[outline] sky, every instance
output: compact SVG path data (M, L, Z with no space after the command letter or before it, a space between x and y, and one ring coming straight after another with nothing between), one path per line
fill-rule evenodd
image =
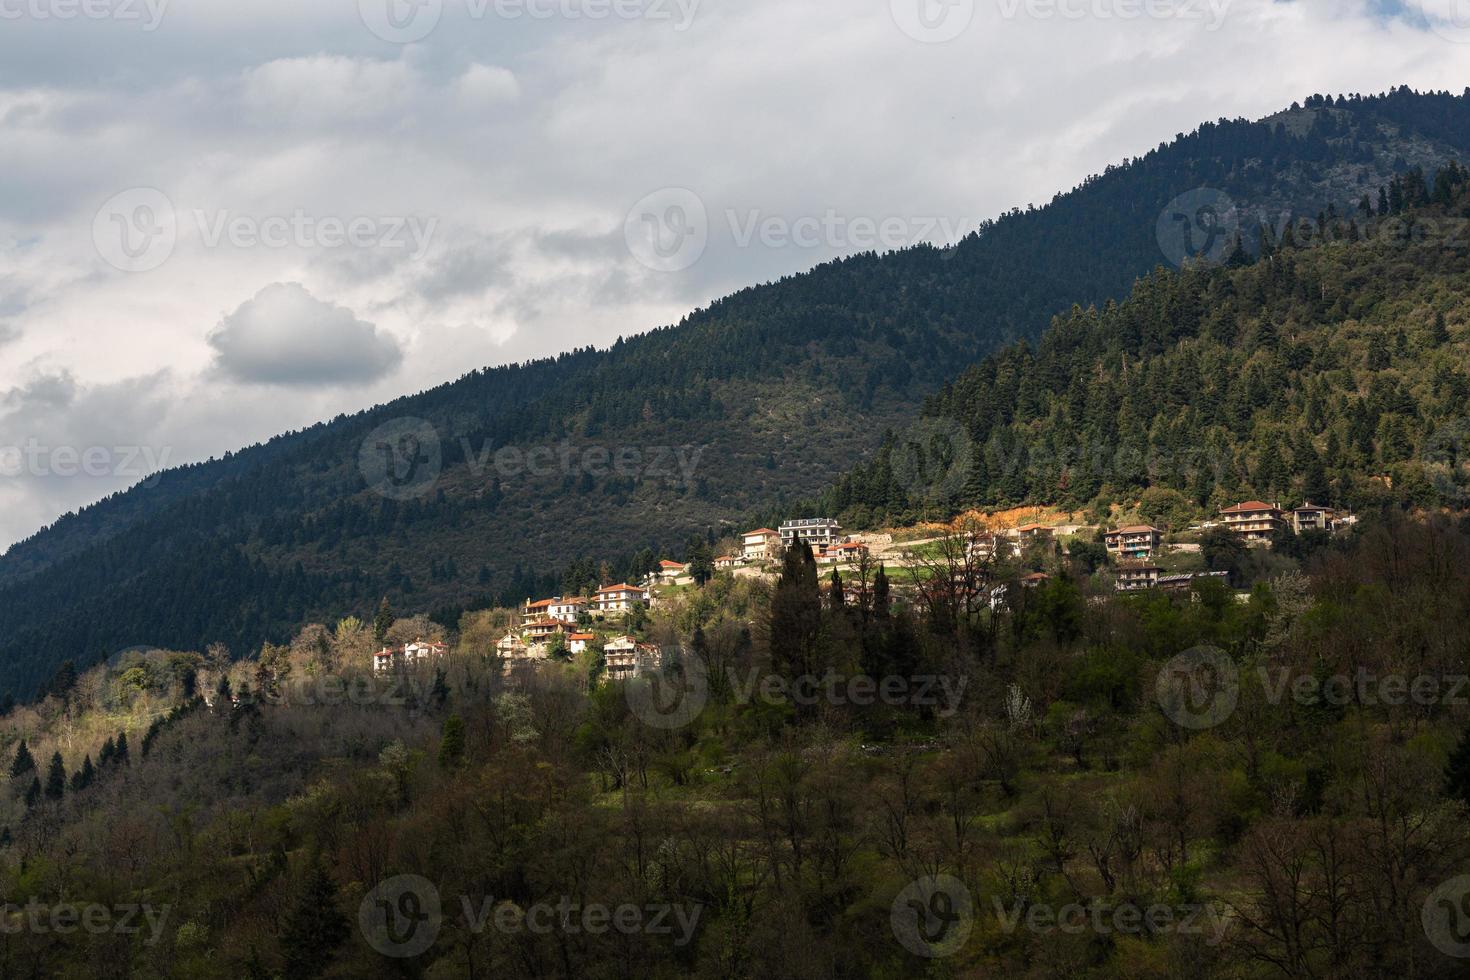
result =
M1036 202L1213 118L1267 115L1313 93L1378 92L1400 84L1459 92L1470 82L1470 1L1438 0L526 0L0 0L0 549L162 467L206 459L312 423L451 380L470 370L612 341L668 323L728 292L858 251L954 241L988 216Z

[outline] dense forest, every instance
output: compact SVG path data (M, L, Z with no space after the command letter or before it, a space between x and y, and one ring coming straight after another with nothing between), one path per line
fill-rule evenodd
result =
M1470 613L1470 522L1386 509L1284 566L1239 597L1215 579L1187 594L1117 595L1072 557L1049 555L1045 583L1022 588L1017 566L990 567L1008 598L934 616L916 582L872 568L821 577L805 549L791 549L774 583L720 577L659 607L640 631L670 654L663 676L603 683L600 656L504 668L489 651L508 610L467 613L439 666L374 678L365 664L375 628L391 639L420 633L423 621L308 627L290 644L234 664L220 651L150 651L59 680L44 700L0 716L0 748L10 763L0 794L0 885L11 902L0 938L0 970L10 977L326 978L575 977L833 978L986 976L1155 980L1463 977L1470 834L1470 732L1463 621Z
M821 505L855 527L949 513L968 505L1058 504L1106 515L1111 504L1137 499L1146 488L1174 491L1184 515L1205 516L1244 498L1364 509L1384 505L1460 505L1470 494L1470 307L1465 286L1470 269L1468 172L1451 161L1430 179L1416 169L1364 199L1348 214L1330 213L1266 240L1259 262L1240 253L1222 267L1195 267L1149 275L1123 303L1070 310L1037 343L1019 342L984 359L927 403L924 423L884 446L875 459L839 481Z
M748 514L772 514L812 495L878 448L885 428L897 427L957 372L1004 343L1038 336L1056 310L1118 298L1165 258L1155 232L1158 215L1179 194L1204 186L1231 196L1245 222L1349 208L1398 174L1470 153L1470 96L1397 90L1380 97L1313 98L1264 121L1221 120L1108 170L1042 206L1007 212L948 249L924 244L890 254L861 254L730 296L662 330L541 361L474 371L455 382L161 477L57 522L0 557L0 687L28 696L67 658L86 664L137 643L186 648L219 640L239 652L285 637L309 618L348 609L367 616L385 593L399 604L444 612L512 594L583 557L627 565L638 551L676 549L693 534L723 533ZM559 452L566 445L576 454L636 449L643 462L621 473L586 465L556 466L537 477L488 464L502 448ZM372 479L372 453L386 444L382 432L412 428L412 466L423 458L429 478L405 492ZM680 449L692 466L654 465Z

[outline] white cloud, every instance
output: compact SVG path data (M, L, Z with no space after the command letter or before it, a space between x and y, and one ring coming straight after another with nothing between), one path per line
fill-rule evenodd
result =
M224 375L247 384L310 385L359 383L377 380L397 367L403 356L396 340L342 307L318 300L298 283L274 283L260 290L254 297L223 318L207 340L216 352L215 367Z
M1064 4L975 4L975 19L948 44L920 44L898 29L886 1L703 0L686 31L667 21L472 17L450 3L436 32L404 49L374 38L351 3L198 0L170 6L156 32L117 23L7 21L0 35L0 169L0 378L70 378L73 398L55 410L71 441L116 441L100 407L111 392L140 396L152 410L115 413L131 443L172 446L180 463L452 378L473 367L545 354L655 327L731 289L809 268L843 249L739 247L728 230L727 211L793 220L831 210L852 217L920 216L969 223L1051 194L1218 116L1262 116L1314 92L1379 91L1398 84L1461 91L1470 72L1470 48L1429 29L1423 18L1386 16L1386 2L1293 3L1247 0L1194 6L1224 11L1219 22L1035 15L1036 10L1124 10L1115 0L1069 0ZM300 212L315 219L419 217L438 221L430 249L213 246L200 239L197 211L263 221ZM713 219L709 247L692 269L668 276L638 266L621 242L628 207L664 186L697 191ZM162 189L179 214L179 241L167 263L147 274L124 275L102 261L90 236L99 204L135 186ZM0 506L0 547L82 501L74 484L10 481Z

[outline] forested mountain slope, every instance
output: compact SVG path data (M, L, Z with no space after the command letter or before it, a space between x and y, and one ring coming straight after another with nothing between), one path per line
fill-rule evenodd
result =
M1164 259L1155 231L1161 211L1180 193L1207 186L1231 197L1247 217L1345 207L1410 166L1431 167L1470 150L1470 97L1400 91L1376 98L1314 99L1270 120L1218 122L1099 175L1043 207L1007 213L947 251L924 245L888 255L863 254L733 295L671 326L597 350L471 373L455 382L164 477L63 520L12 549L0 562L0 685L27 694L65 658L85 663L132 643L189 648L220 640L241 653L323 611L365 613L386 593L400 609L448 607L494 594L512 597L572 557L615 557L645 547L666 548L751 510L811 495L879 445L884 428L904 419L959 370L1006 342L1037 335L1056 310L1118 296ZM384 424L406 425L428 439L399 460L409 477L434 471L410 493L372 483ZM490 462L501 447L558 451L563 443L577 448L571 467L556 461L538 478ZM587 463L584 450L636 449L641 457L621 473ZM683 463L665 449L687 447Z
M1388 212L1360 210L1303 243L1290 232L1259 262L1154 274L1139 283L1127 301L1061 315L1035 345L1022 341L985 358L931 400L914 432L945 456L928 469L945 479L919 483L908 477L922 439L898 439L838 483L823 502L852 526L916 518L925 510L1034 503L1105 507L1154 487L1178 492L1205 513L1246 498L1353 507L1462 505L1470 494L1470 289L1470 173L1451 162L1431 182L1415 171L1385 188Z

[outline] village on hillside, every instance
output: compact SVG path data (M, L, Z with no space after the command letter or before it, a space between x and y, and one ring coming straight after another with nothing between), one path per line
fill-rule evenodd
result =
M1151 524L1125 524L1111 528L1067 522L1064 515L1054 515L1051 524L1036 519L1005 528L1003 520L958 519L951 525L897 542L893 533L847 535L835 518L803 518L746 532L712 563L713 574L775 580L786 550L800 545L810 548L815 562L834 571L832 586L864 592L877 567L894 576L892 599L922 613L934 591L959 592L966 607L983 604L996 614L1006 607L1010 578L1026 589L1048 582L1062 561L1095 552L1117 592L1159 591L1190 593L1203 578L1228 582L1229 571L1204 568L1202 536L1218 529L1245 548L1270 549L1279 541L1309 533L1332 534L1354 526L1355 515L1308 502L1292 509L1252 499L1221 510L1217 520L1190 525L1176 532ZM704 585L691 562L663 559L641 582L607 584L588 596L527 597L493 647L507 668L581 656L590 650L600 653L602 681L626 680L659 672L666 666L665 649L644 637L647 613L684 591ZM420 639L379 649L372 658L375 674L435 664L449 652L445 643Z

